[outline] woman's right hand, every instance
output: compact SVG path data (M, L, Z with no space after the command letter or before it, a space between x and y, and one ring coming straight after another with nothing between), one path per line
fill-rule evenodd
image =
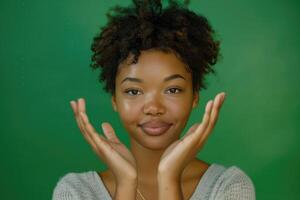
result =
M76 101L71 101L70 103L76 119L78 127L83 135L87 141L92 147L93 151L97 154L100 159L106 163L116 178L117 184L126 184L129 182L133 183L137 181L136 161L134 157L124 144L122 144L116 135L114 130L109 123L102 123L102 127L104 134L106 138L96 132L96 131L90 122L86 114L85 101L82 97Z

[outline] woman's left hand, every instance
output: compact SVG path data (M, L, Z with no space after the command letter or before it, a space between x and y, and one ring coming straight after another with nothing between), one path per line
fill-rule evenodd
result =
M215 97L214 101L210 100L206 105L205 112L201 124L194 124L188 131L183 138L174 142L167 148L162 156L161 156L159 165L158 170L160 178L165 177L172 179L180 180L181 175L184 169L191 160L194 159L198 151L202 148L213 129L217 121L219 112L224 101L225 93L220 93Z

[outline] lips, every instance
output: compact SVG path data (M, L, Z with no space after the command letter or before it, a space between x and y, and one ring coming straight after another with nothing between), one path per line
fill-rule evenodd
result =
M150 120L150 121L143 123L139 125L143 131L144 132L149 135L154 136L158 136L164 134L172 125L172 124L159 120Z

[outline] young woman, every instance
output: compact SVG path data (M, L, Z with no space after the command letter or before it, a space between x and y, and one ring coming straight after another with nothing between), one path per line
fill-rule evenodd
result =
M189 200L235 200L239 199L246 200L255 199L255 191L252 181L242 170L235 166L227 168L216 163L210 164L195 157L203 146L214 128L220 110L225 98L225 93L220 93L206 104L205 112L197 124L193 125L181 139L180 136L185 127L191 112L197 105L199 101L199 91L205 87L204 80L204 75L214 71L212 67L216 62L219 54L219 42L213 39L213 30L205 17L196 14L174 1L170 1L168 7L163 9L160 0L135 0L132 7L115 7L112 14L108 14L109 20L107 24L95 38L92 47L93 52L92 63L93 68L102 68L100 80L105 82L105 90L111 94L113 108L119 115L122 122L130 137L130 150L123 144L110 124L106 122L101 125L105 136L98 133L89 121L85 108L85 100L81 98L71 103L79 129L100 159L108 165L109 170L101 172L92 171L80 173L69 173L60 179L55 188L52 198L56 200L71 199L92 199L107 200L111 199L130 200L138 199L145 200Z

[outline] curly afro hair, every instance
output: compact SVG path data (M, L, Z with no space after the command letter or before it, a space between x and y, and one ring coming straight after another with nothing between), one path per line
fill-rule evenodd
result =
M94 69L101 68L101 73L99 77L99 82L105 81L104 90L114 95L115 93L115 81L119 64L128 59L129 55L133 55L129 64L137 63L141 51L151 49L159 50L168 53L174 53L181 61L187 65L189 70L192 74L193 90L196 91L207 88L204 82L204 75L211 73L215 74L215 70L211 67L216 63L219 56L219 48L220 42L214 39L214 31L208 21L204 16L195 13L187 8L189 1L183 3L179 3L174 0L169 0L167 8L163 8L161 0L133 0L133 4L127 7L116 6L110 9L107 14L108 21L106 25L102 27L100 33L94 37L91 47L93 53L90 66Z

